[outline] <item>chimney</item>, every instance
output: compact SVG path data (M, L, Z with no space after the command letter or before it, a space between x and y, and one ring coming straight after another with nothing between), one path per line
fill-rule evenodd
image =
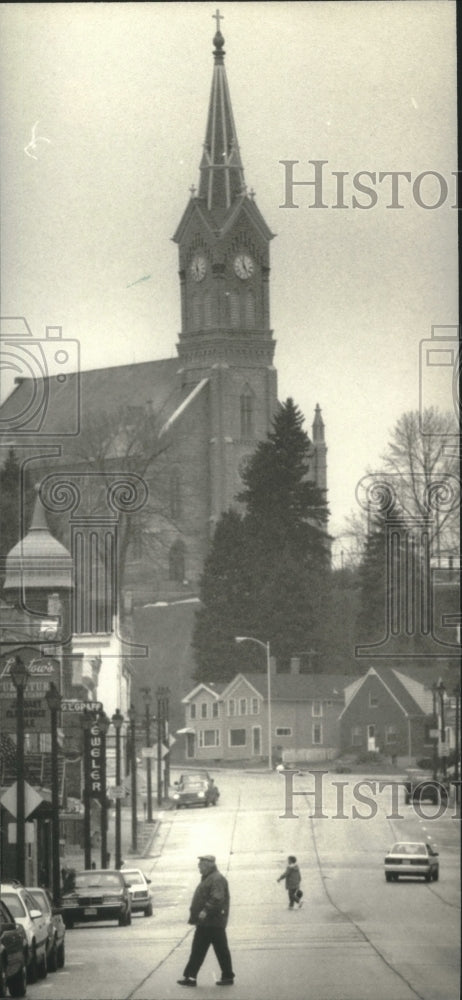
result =
M300 657L291 657L290 664L290 675L298 675L300 672Z

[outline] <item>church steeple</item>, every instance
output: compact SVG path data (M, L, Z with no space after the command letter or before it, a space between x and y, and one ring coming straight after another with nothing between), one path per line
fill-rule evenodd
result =
M219 26L221 16L218 10L214 16L217 21L217 31L214 37L214 67L204 147L200 168L200 178L198 196L205 204L208 210L220 217L227 212L236 199L245 194L246 188L225 68L224 61L224 39Z

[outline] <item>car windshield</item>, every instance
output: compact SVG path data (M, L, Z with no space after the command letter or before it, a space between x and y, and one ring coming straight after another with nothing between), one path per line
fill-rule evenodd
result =
M75 878L75 888L112 887L121 888L121 878L115 873L107 873L103 871L76 873Z
M40 890L34 889L29 889L29 895L33 898L34 904L38 908L48 912L50 911L50 906L48 898L45 892Z
M203 779L197 778L188 778L183 781L182 787L187 788L192 788L196 789L197 788L201 789L206 787L206 783Z
M427 851L424 843L410 843L406 842L404 843L398 843L393 846L390 853L395 854L416 855L426 855Z
M122 873L125 879L132 884L144 884L144 878L140 872L136 871L125 871L125 869Z
M24 905L21 900L20 897L13 893L3 892L2 890L2 898L15 918L24 918L27 914Z

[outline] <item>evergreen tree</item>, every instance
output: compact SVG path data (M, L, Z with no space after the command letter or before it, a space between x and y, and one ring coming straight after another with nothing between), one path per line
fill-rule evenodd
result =
M304 417L289 398L279 409L266 441L260 442L243 475L244 489L236 498L246 507L242 517L234 511L226 513L218 524L209 558L204 568L201 591L202 608L198 615L193 644L197 663L196 679L217 680L229 679L239 670L266 670L266 659L255 643L234 644L235 635L246 635L271 643L271 652L276 658L279 669L288 669L291 656L322 644L323 608L329 559L328 538L326 531L328 512L324 493L309 479L312 445L302 426Z

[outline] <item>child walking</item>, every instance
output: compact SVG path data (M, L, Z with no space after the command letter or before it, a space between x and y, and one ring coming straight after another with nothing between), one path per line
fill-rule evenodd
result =
M287 868L277 880L277 882L284 880L289 899L289 909L294 909L295 902L299 908L302 906L302 892L300 888L301 878L300 870L295 856L289 855L288 860Z

